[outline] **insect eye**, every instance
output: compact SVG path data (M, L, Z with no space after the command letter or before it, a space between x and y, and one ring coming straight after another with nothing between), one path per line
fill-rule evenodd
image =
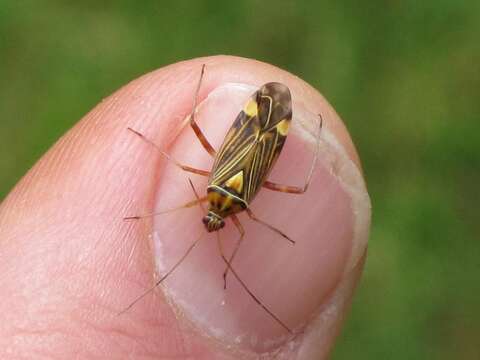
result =
M209 223L209 219L208 216L204 216L206 217L203 217L202 221L204 225L207 225Z

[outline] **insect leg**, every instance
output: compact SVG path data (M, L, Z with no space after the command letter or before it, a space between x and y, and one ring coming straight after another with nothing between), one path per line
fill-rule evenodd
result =
M231 272L244 289L256 303L260 306L280 325L290 333L293 331L279 319L267 306L263 304L259 298L253 294L253 293L239 276L230 263L226 257L224 253L222 243L221 243L219 231L217 233L217 242L220 254L223 260Z
M266 180L262 187L264 187L271 190L276 191L295 194L302 194L306 192L308 188L312 178L317 161L318 157L320 141L320 132L322 128L323 124L323 117L319 114L320 121L317 135L316 140L316 145L314 155L310 169L304 186L303 187L284 185L274 183Z
M188 179L189 183L191 187L198 202L197 202L203 212L206 214L206 210L202 204L203 202L207 200L207 196L201 197L199 195L191 179L189 177Z
M252 220L261 224L265 226L271 230L277 233L293 244L295 244L295 241L290 238L284 233L280 230L273 226L262 220L261 220L255 216L251 209L247 208L245 210L247 214Z
M202 66L200 78L195 92L194 100L193 105L192 112L190 116L190 125L204 148L212 157L215 157L216 151L206 138L198 125L195 120L195 116L199 92L202 80L204 75L205 69L205 63Z
M229 261L230 265L233 261L243 240L245 233L245 231L237 216L234 213L231 217L232 221L239 231L240 233L240 238L238 239L234 249L230 257ZM223 273L224 285L224 289L226 289L226 280L229 269L228 265Z
M183 256L179 259L169 271L165 274L151 287L139 296L124 309L116 315L120 315L124 313L133 307L136 303L142 299L147 295L150 293L164 281L170 274L174 272L177 267L182 263L202 238L203 234L187 249L187 250Z
M193 173L204 176L209 176L210 172L203 170L194 168L180 163L170 155L163 151L159 146L139 132L129 127L127 129L139 137L144 141L155 148L158 152L168 160L171 161L178 167L185 171Z
M174 208L152 213L136 216L125 217L124 220L136 220L151 217L168 213L182 209L187 208L189 208L202 203L206 201L207 200L207 196L203 196L205 197L195 199L180 206Z

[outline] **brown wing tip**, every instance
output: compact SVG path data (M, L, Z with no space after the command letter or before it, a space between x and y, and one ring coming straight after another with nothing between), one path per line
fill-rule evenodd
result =
M288 87L285 84L277 82L270 82L265 84L260 88L260 92L261 92L266 95L268 95L273 93L277 93L288 95L290 98L290 91Z

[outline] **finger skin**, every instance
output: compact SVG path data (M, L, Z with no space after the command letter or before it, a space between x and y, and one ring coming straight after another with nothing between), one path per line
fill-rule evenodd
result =
M219 56L188 61L169 66L137 79L103 101L52 147L16 186L0 206L0 285L2 301L0 305L3 320L0 324L0 355L1 359L26 358L32 353L54 358L71 358L74 354L79 358L147 358L230 359L210 344L191 334L178 324L173 312L161 296L151 296L136 305L135 310L120 316L115 315L151 282L154 268L148 236L148 228L123 221L124 216L140 208L151 208L158 179L161 174L158 154L126 132L127 126L152 136L157 144L169 145L178 123L191 111L192 97L201 64L206 63L208 73L200 93L201 98L220 83L241 81L259 84L273 80L287 83L315 112L334 112L318 93L301 80L277 68L255 61L231 57ZM327 117L329 127L343 144L351 158L358 164L358 157L343 125L336 115Z

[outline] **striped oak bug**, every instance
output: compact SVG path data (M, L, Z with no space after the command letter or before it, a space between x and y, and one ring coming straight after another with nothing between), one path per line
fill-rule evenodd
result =
M240 112L227 133L222 144L217 152L207 139L195 120L198 95L205 70L205 65L203 65L193 101L193 109L189 119L190 125L203 147L215 159L211 172L198 169L182 164L165 152L153 142L140 133L131 128L127 129L154 147L166 158L184 171L208 177L207 195L199 196L190 179L189 183L197 199L172 209L139 216L125 217L126 221L164 214L178 209L187 208L208 203L208 208L202 220L208 232L216 232L219 250L226 267L223 276L225 289L228 272L231 272L244 289L275 321L289 332L292 332L246 285L231 265L244 238L245 231L236 214L245 211L249 218L275 232L293 244L296 243L280 230L255 216L249 205L259 191L263 187L276 191L295 194L302 194L307 191L317 162L319 148L319 132L317 137L313 160L304 186L300 187L277 184L266 180L279 156L288 134L292 118L292 103L290 91L286 85L275 82L266 83L254 93ZM226 218L230 218L241 235L228 259L224 252L218 231L224 227ZM183 261L202 238L198 238L168 272L161 277L154 285L131 303L123 312L129 309L137 302L163 282ZM322 128L322 117L320 117L318 132Z

